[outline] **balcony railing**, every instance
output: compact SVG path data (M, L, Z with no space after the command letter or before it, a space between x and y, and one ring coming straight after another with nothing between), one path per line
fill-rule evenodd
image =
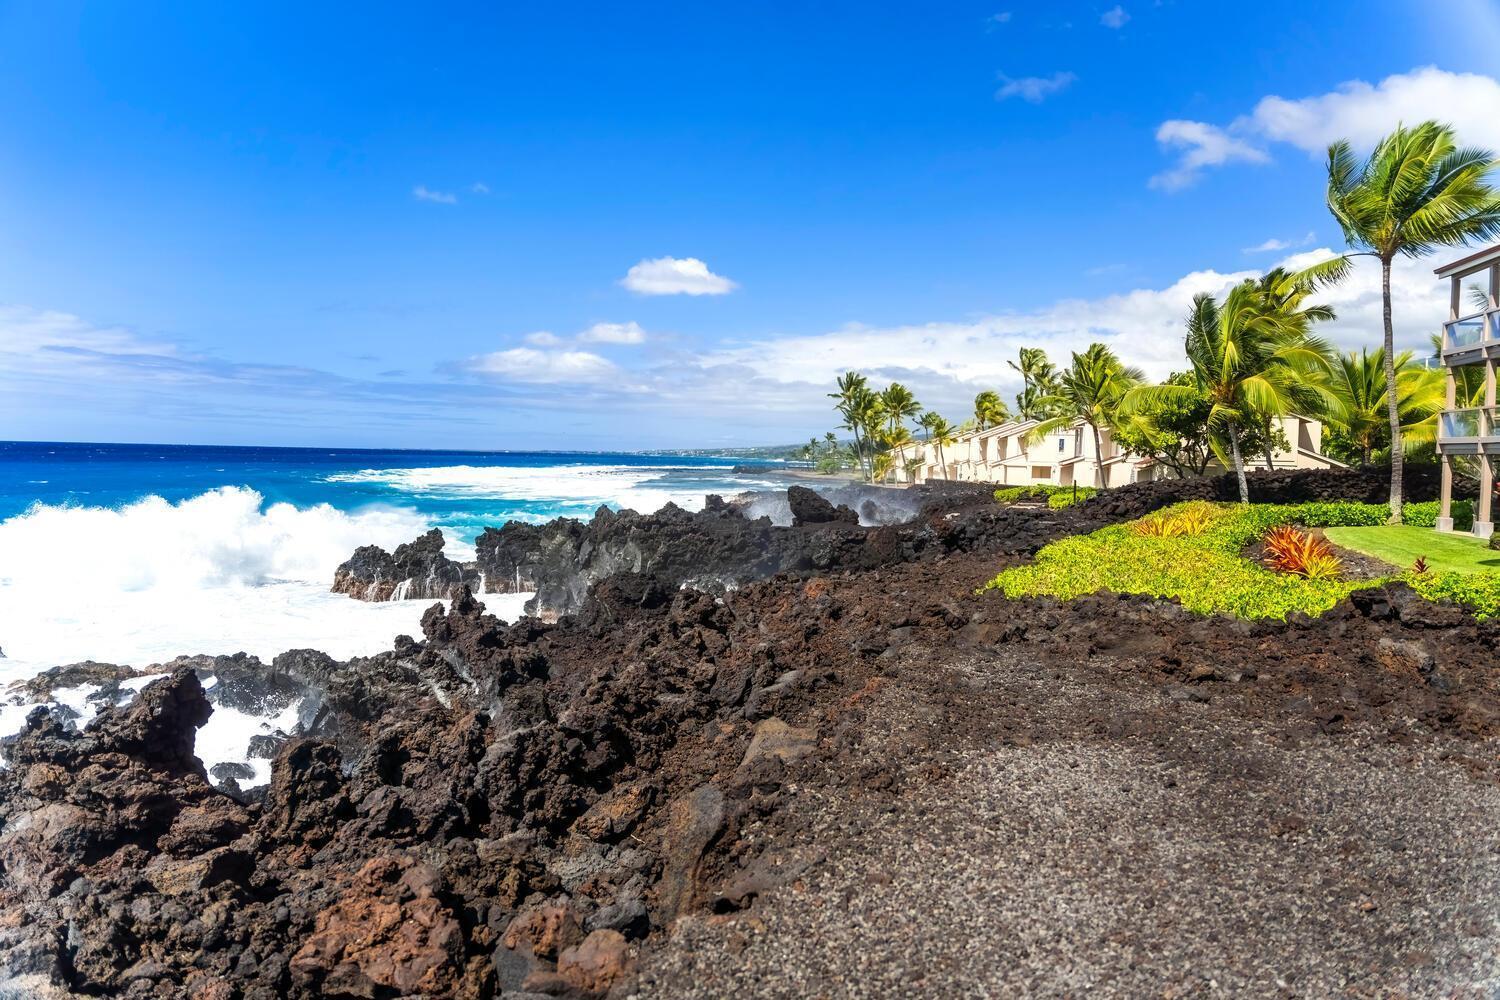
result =
M1500 308L1452 320L1445 324L1443 338L1443 353L1447 354L1475 349L1490 344L1500 344Z
M1444 411L1441 415L1441 438L1446 439L1466 439L1477 440L1487 428L1483 410L1475 408Z

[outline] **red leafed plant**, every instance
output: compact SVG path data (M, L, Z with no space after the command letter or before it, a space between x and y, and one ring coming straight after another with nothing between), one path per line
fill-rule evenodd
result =
M1263 538L1264 553L1262 562L1275 571L1301 576L1308 579L1332 579L1340 575L1342 564L1326 540L1288 525L1282 525L1270 529Z

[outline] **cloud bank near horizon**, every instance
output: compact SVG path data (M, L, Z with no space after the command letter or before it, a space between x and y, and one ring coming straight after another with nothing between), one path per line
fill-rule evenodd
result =
M639 441L639 446L690 444L695 437L732 432L742 444L794 439L828 424L827 389L840 372L856 367L876 380L906 381L924 403L958 417L982 388L1013 395L1019 383L1008 363L1022 347L1043 347L1058 364L1093 342L1103 342L1157 379L1182 366L1183 324L1194 294L1221 294L1261 270L1203 270L1187 273L1169 284L1092 298L1068 298L1037 309L907 325L852 323L823 332L744 340L700 351L653 342L636 322L596 324L569 338L541 331L481 355L439 363L429 375L367 378L291 366L250 365L198 355L120 327L97 327L76 316L18 308L0 309L0 416L11 427L27 400L58 406L84 392L105 415L112 406L160 412L165 420L256 420L273 428L322 419L330 427L391 428L409 424L418 417L455 424L465 435L494 422L493 411L566 418L572 434L619 442L630 429L629 415L677 418L684 432L678 441ZM1379 270L1362 261L1348 280L1320 295L1339 315L1319 331L1343 350L1376 344L1380 325ZM1428 336L1446 313L1446 294L1431 274L1430 260L1398 262L1393 285L1398 344L1426 353ZM1283 258L1285 267L1305 266L1333 253L1322 247Z

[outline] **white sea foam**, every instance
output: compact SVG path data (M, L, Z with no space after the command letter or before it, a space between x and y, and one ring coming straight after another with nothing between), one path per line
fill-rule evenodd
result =
M649 513L669 502L693 511L702 507L705 490L666 481L667 470L722 472L733 466L677 466L561 465L538 468L461 466L427 468L395 468L371 469L329 475L328 482L371 483L386 485L399 492L426 499L487 498L502 502L532 505L614 506ZM511 516L518 520L547 520L556 515L542 510L518 511Z
M51 599L61 600L80 583L93 592L188 591L289 581L329 585L334 569L360 544L375 544L390 548L426 530L426 521L413 510L374 507L348 514L323 503L306 509L279 502L264 508L261 494L243 487L223 487L174 504L154 495L120 508L35 505L24 514L0 522L0 587L29 591L52 590Z
M262 497L253 490L225 487L176 504L154 496L120 508L36 506L0 525L0 684L28 677L53 666L90 659L143 667L181 655L249 653L267 660L290 648L318 648L339 659L387 650L395 634L418 634L420 617L430 601L367 603L328 593L335 569L358 545L372 543L390 548L426 530L427 522L413 510L373 508L347 513L324 504L304 509L277 503L262 509ZM516 617L526 595L490 595L485 601L500 617ZM16 705L0 707L0 731L14 731Z

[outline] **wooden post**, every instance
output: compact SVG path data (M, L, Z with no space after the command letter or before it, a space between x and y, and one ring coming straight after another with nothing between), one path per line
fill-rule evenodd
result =
M1479 462L1480 471L1479 494L1476 506L1474 533L1482 538L1489 538L1493 532L1492 502L1494 489L1494 456L1486 451L1486 439L1497 435L1497 430L1492 421L1495 414L1496 398L1497 364L1496 359L1492 357L1485 360L1484 409L1481 414L1481 436Z
M1491 455L1483 453L1479 454L1479 493L1476 505L1473 529L1474 534L1481 538L1489 538L1493 532L1493 522L1491 518L1491 503L1494 486L1494 469Z
M1453 520L1451 515L1452 497L1452 456L1444 453L1441 457L1440 476L1440 511L1435 526L1438 531L1453 531Z

